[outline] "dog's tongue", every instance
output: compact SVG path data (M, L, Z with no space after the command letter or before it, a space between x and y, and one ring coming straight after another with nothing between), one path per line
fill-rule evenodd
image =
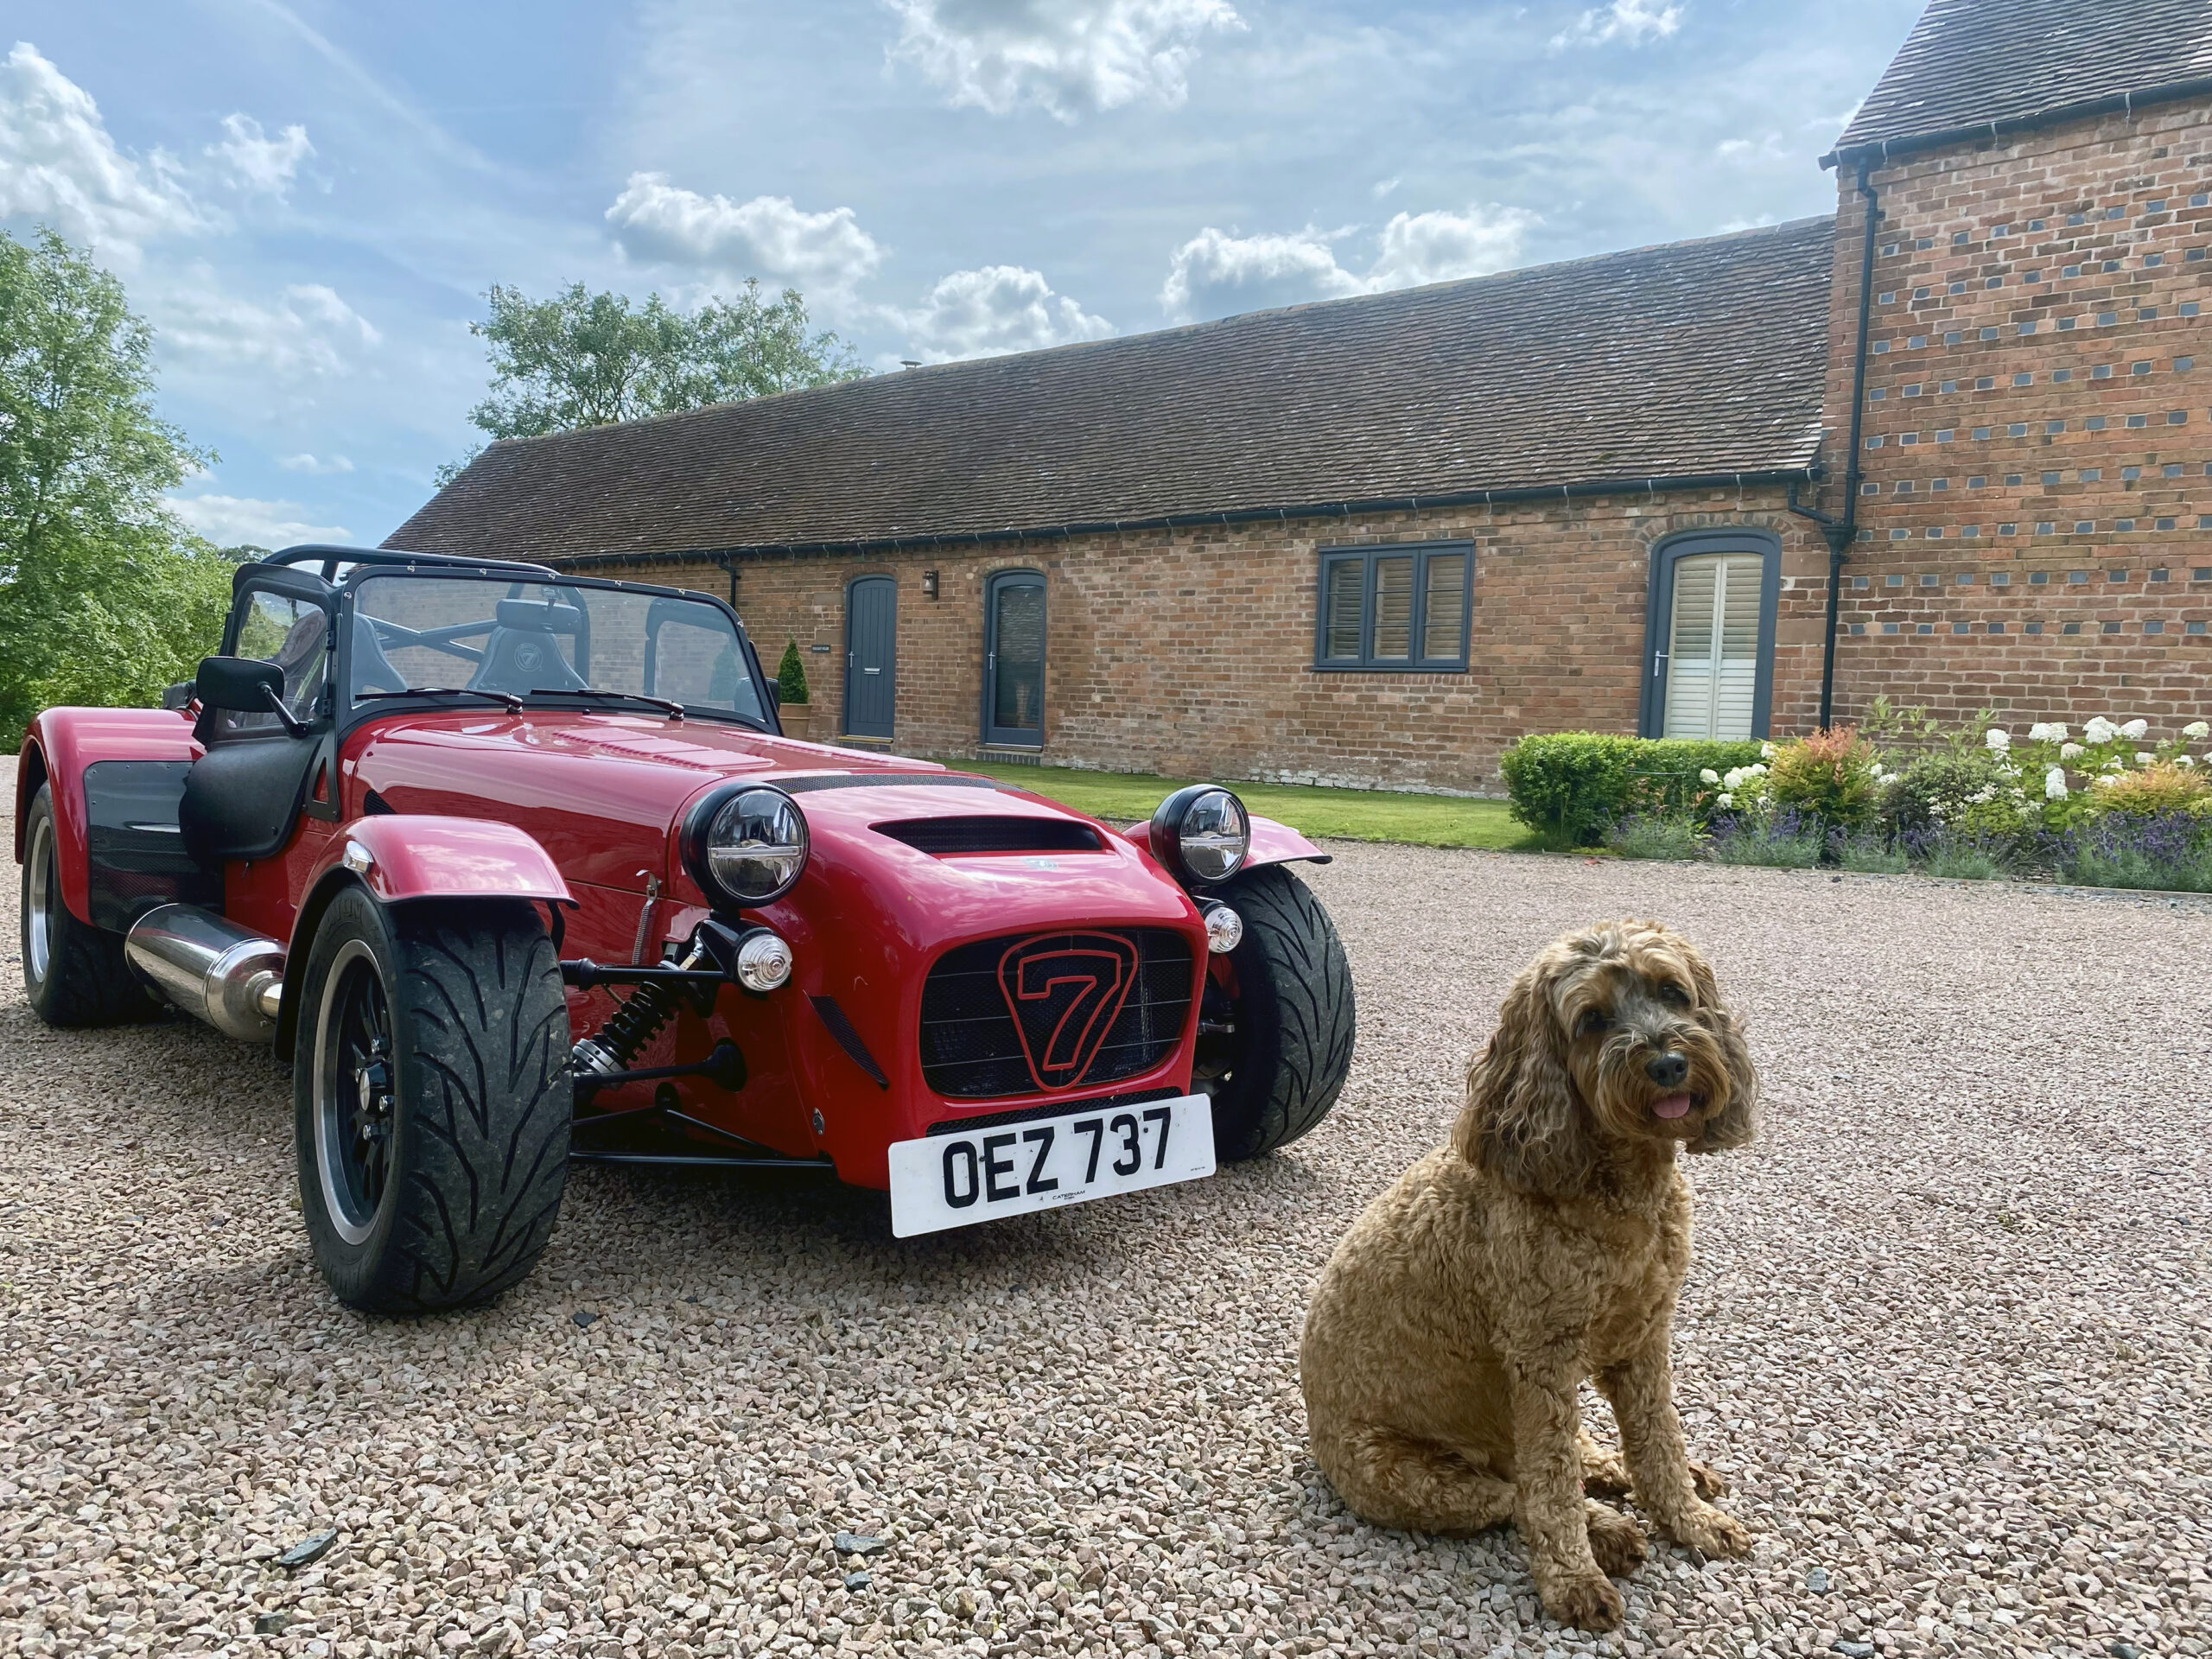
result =
M1652 1103L1652 1110L1659 1118L1669 1120L1678 1119L1687 1115L1691 1106L1691 1096L1687 1093L1675 1093L1658 1098Z

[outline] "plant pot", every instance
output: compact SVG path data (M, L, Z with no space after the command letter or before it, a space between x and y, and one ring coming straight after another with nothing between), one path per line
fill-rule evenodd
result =
M784 703L779 707L778 714L785 735L798 740L811 741L813 727L812 706L809 703Z

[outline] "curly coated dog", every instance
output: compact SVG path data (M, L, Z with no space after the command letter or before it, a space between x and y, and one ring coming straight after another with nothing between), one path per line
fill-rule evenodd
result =
M1712 1555L1742 1555L1751 1545L1743 1525L1707 1502L1721 1483L1688 1457L1672 1396L1669 1326L1691 1249L1690 1192L1677 1166L1677 1148L1709 1152L1745 1145L1753 1134L1758 1081L1748 1051L1705 960L1688 942L1655 922L1620 920L1559 938L1516 977L1503 1003L1497 1032L1468 1068L1466 1103L1448 1143L1420 1160L1360 1216L1326 1264L1306 1324L1300 1360L1313 1448L1319 1466L1351 1510L1378 1526L1438 1534L1468 1534L1510 1519L1521 1529L1543 1607L1558 1620L1599 1630L1618 1624L1624 1603L1607 1575L1631 1573L1644 1557L1644 1536L1633 1519L1584 1495L1630 1488L1661 1533ZM1587 1376L1608 1396L1620 1428L1626 1465L1599 1451L1580 1429L1576 1391Z

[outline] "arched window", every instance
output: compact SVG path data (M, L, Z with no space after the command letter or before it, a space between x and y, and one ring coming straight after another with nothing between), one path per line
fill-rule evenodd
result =
M1735 739L1767 736L1771 696L1773 637L1779 584L1779 540L1769 532L1748 529L1691 532L1669 538L1653 549L1640 730L1647 736Z
M1043 574L1032 569L997 572L986 583L986 659L983 682L982 738L987 744L1041 747L1044 741L1043 705L1045 695L1046 586Z

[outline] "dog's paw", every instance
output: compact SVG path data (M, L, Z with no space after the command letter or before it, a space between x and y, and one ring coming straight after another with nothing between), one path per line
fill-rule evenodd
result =
M1540 1598L1546 1613L1560 1623L1592 1630L1609 1630L1619 1625L1625 1608L1622 1593L1603 1576L1566 1580L1548 1586L1540 1586Z
M1695 1459L1690 1459L1688 1465L1694 1490L1699 1497L1708 1502L1723 1495L1730 1489L1726 1477L1710 1465Z
M1587 1496L1598 1497L1619 1497L1626 1496L1631 1489L1630 1475L1624 1463L1617 1453L1591 1446L1584 1449L1582 1458L1584 1491Z
M1750 1531L1735 1517L1701 1502L1668 1529L1678 1543L1698 1549L1709 1557L1742 1557L1752 1549Z
M1587 1530L1592 1554L1601 1571L1611 1578L1624 1578L1635 1573L1646 1560L1648 1547L1644 1534L1633 1518L1600 1504L1588 1504Z

